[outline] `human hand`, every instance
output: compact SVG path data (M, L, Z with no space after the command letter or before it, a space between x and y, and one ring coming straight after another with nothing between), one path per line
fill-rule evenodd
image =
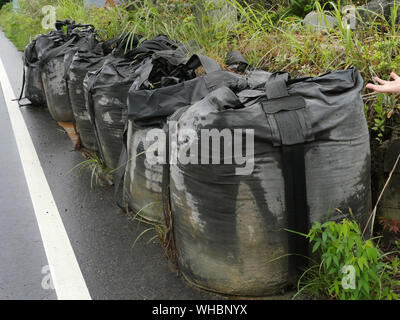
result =
M382 93L400 93L400 77L396 74L393 71L390 75L393 80L394 81L386 81L376 77L373 79L381 85L375 85L371 83L367 84L366 88L369 89Z

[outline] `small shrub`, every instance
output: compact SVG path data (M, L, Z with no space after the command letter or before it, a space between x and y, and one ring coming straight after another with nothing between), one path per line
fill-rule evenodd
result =
M353 221L345 219L338 223L330 221L323 224L316 222L306 236L312 247L312 252L319 258L303 274L298 283L298 294L302 293L312 297L344 300L365 299L400 299L395 290L399 289L400 282L394 279L399 275L399 267L400 263L398 257L389 259L388 255L381 252L379 248L375 246L372 239L364 240L358 224ZM355 272L355 288L345 288L342 284L345 274L343 274L345 266L351 266Z
M3 6L4 5L9 2L11 2L11 0L0 0L0 10Z

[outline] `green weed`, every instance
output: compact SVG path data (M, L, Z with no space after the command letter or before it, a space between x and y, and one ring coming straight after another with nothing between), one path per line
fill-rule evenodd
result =
M345 219L339 222L314 223L310 231L306 236L316 257L310 267L303 273L298 282L298 291L294 298L304 294L309 297L345 300L366 299L394 299L399 300L398 293L400 282L395 279L400 273L398 256L389 258L392 253L383 253L374 243L374 239L363 239L358 223ZM345 266L350 266L355 271L353 287L347 280L347 274Z

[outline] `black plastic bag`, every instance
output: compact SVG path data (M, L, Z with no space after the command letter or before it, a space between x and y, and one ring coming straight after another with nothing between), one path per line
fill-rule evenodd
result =
M37 55L35 50L36 42L36 38L25 48L23 60L24 62L24 80L23 87L24 92L22 91L19 101L21 100L23 94L30 101L32 105L37 106L46 106L46 101L40 72L39 68Z
M76 52L69 67L67 74L67 84L71 106L82 145L86 148L92 151L98 151L98 147L95 134L94 128L91 122L89 113L86 108L83 83L86 75L89 71L94 71L100 69L106 58L103 49L98 45L94 50L86 51L80 51Z
M195 54L186 65L186 69L191 72L201 66L204 68L205 74L193 79L180 82L174 85L164 86L151 90L141 90L136 86L132 86L129 92L128 101L127 161L125 171L123 193L124 203L132 210L139 213L141 217L154 222L164 222L162 198L162 186L163 168L162 164L148 163L146 155L146 145L150 145L156 141L145 141L149 130L164 127L168 117L178 110L199 101L212 91L221 86L228 85L237 89L254 88L264 83L270 76L268 72L259 71L255 79L253 73L245 76L221 70L218 64L213 60L207 57Z
M100 69L109 55L113 51L113 47L116 50L126 44L125 35L122 35L118 37L101 43L97 43L95 47L90 49L86 48L81 49L74 53L72 60L66 72L66 76L67 84L71 106L73 113L77 130L79 134L82 145L87 149L93 151L97 151L99 150L96 138L94 126L92 124L89 113L87 109L85 99L84 84L83 84L86 74L91 71L95 71ZM134 40L134 45L137 44L138 39Z
M49 111L54 120L68 122L74 120L69 96L66 78L66 73L74 55L77 50L87 51L94 47L97 41L95 38L94 28L92 26L77 24L73 24L69 26L69 30L66 36L66 42L62 45L44 53L40 59L39 63L44 90Z
M62 45L66 42L66 36L62 30L62 27L69 25L71 22L67 21L57 21L57 30L54 30L46 34L39 35L27 45L24 51L23 59L24 67L24 73L23 84L19 101L22 101L23 96L29 100L31 105L38 106L46 106L46 100L43 87L39 65L39 61L46 52Z
M110 55L99 70L88 73L84 81L84 85L86 98L86 106L90 116L95 132L98 143L101 156L107 167L111 169L117 169L120 155L123 143L123 137L127 115L127 98L129 89L134 82L142 84L148 80L151 70L152 55L157 51L165 51L172 52L178 48L180 44L172 41L164 36L159 36L151 40L145 40L136 48L125 52L123 46Z
M370 155L369 136L361 93L363 82L357 69L333 72L317 77L288 80L286 74L275 74L270 77L265 89L251 90L240 90L230 87L219 88L197 103L173 115L171 119L177 121L171 128L177 128L170 136L177 134L177 148L196 148L207 141L180 138L178 134L184 130L192 130L200 135L203 129L231 134L232 140L228 138L220 140L223 150L211 156L200 154L212 164L206 164L198 158L199 164L183 164L179 162L170 165L170 179L163 184L169 186L174 235L179 268L187 280L201 288L230 295L253 296L263 296L280 292L293 281L298 261L286 255L302 253L307 255L307 239L283 230L283 228L307 233L309 227L314 221L339 220L346 216L350 207L356 220L362 224L371 208L370 179ZM240 164L229 150L238 147L241 154L246 154L245 137L244 130L254 130L254 153L250 152L244 164ZM254 167L245 174L238 174L237 169L242 169L248 164ZM235 140L234 130L242 130L238 137L240 141Z

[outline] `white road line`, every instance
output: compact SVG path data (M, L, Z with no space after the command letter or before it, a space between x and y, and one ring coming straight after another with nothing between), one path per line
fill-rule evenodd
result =
M13 101L16 97L9 80L1 58L0 59L0 83L2 88L18 149L34 209L51 274L56 293L59 300L90 300L91 298L80 268L75 256L70 242L44 173L30 135L17 102Z

